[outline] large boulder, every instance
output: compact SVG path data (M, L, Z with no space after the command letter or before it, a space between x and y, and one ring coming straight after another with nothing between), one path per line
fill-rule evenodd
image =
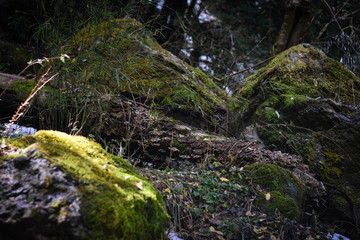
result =
M63 46L61 51L71 56L73 61L69 61L58 78L57 87L64 90L68 96L80 106L86 105L86 103L94 101L96 116L91 114L89 121L96 131L101 131L109 136L114 132L113 124L119 121L114 117L115 113L110 114L108 110L113 109L118 109L117 115L121 114L122 105L117 102L123 97L155 107L167 107L168 114L194 125L205 126L203 119L211 120L217 111L224 111L227 98L226 93L213 82L209 77L199 70L190 66L162 47L154 40L150 36L143 25L132 19L117 19L104 22L95 26L89 26L78 33Z
M261 69L247 79L235 95L241 103L234 121L230 129L238 133L246 128L254 130L268 148L301 155L305 164L310 165L310 171L316 174L316 178L325 182L330 198L327 204L330 214L339 214L339 218L344 218L355 222L360 213L359 177L360 171L360 164L358 160L360 156L360 141L356 141L360 135L360 114L358 109L360 101L360 79L350 72L340 63L327 57L324 53L307 44L300 44L278 55L265 67Z
M163 201L161 196L147 180L141 176L129 165L122 159L108 153L98 144L84 137L68 135L64 133L53 131L39 131L35 135L27 136L14 140L6 140L6 144L2 144L2 155L0 159L0 234L2 239L160 239L164 235L168 220L168 216L163 209Z
M53 71L45 78L49 78L52 74L59 73L48 85L41 102L34 105L32 115L41 121L36 122L37 127L43 129L55 129L66 132L74 131L86 135L91 134L97 137L120 139L126 137L121 129L112 126L124 126L124 121L129 123L129 111L123 103L124 100L132 101L133 105L144 105L156 109L161 108L167 115L197 127L214 129L214 125L221 125L225 120L226 107L230 100L226 93L211 80L206 74L191 66L163 48L152 38L143 25L132 19L116 19L103 22L97 25L90 25L76 34L60 49L58 55L67 54L72 58L61 65L58 60L54 62L50 59L44 60L44 70L51 65ZM36 81L25 81L12 82L7 92L14 95L18 95L17 89L25 89L22 84L31 92L32 87L36 85ZM4 89L4 85L0 83L0 88ZM41 76L41 70L37 74Z

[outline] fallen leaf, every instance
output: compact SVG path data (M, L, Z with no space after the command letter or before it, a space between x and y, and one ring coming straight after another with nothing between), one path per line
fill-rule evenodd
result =
M266 233L267 231L267 227L263 227L259 226L261 227L254 226L253 231L258 234Z
M278 240L278 238L272 234L271 233L270 238L272 240Z
M223 182L228 182L230 181L226 178L222 177L219 179Z
M269 201L271 197L271 194L269 193L268 192L265 196L267 201Z
M245 215L251 217L256 215L250 212L252 211L248 211L245 213L247 214Z
M170 195L171 191L169 188L167 188L162 191L165 193L169 193Z
M211 226L209 228L210 233L211 232L213 232L219 235L223 235L224 234L220 231L215 230L215 228Z
M136 186L139 190L142 190L143 188L143 184L140 180L140 182L133 182L132 184Z

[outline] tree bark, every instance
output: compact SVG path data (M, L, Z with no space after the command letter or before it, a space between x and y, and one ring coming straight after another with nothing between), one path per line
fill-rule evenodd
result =
M311 18L313 17L312 12L312 6L313 0L291 0L286 6L281 28L276 41L273 48L273 53L276 54L300 42L304 41L308 29L311 23Z

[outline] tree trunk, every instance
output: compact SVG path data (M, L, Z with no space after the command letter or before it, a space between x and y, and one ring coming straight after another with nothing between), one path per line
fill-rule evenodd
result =
M306 37L307 31L311 24L311 19L313 16L312 11L312 4L313 0L291 0L286 6L282 24L281 28L276 41L273 48L274 54L276 54L300 42L304 41Z

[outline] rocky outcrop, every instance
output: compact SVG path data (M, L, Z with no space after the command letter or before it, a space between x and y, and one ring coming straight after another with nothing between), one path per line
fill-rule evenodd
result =
M41 120L36 123L37 128L55 129L66 132L74 131L86 135L90 134L100 138L116 136L116 131L113 127L119 120L118 116L122 116L124 108L121 103L124 99L156 108L161 107L168 115L194 126L205 128L214 129L214 125L221 125L225 120L226 105L230 99L225 92L214 83L209 77L199 70L192 67L161 47L150 36L143 25L132 19L116 19L93 26L88 26L78 33L59 50L71 56L70 60L63 64L55 63L48 59L44 63L44 69L52 64L53 69L49 76L55 73L60 73L42 92L47 91L40 103L33 106L33 116L40 114L35 117ZM30 93L32 88L36 85L36 81L18 81L11 84L7 92L17 96L20 91ZM115 138L120 139L125 136L118 136ZM121 126L124 121L121 117ZM0 85L1 90L5 88ZM14 89L15 93L10 91Z
M245 80L244 84L235 95L241 102L236 120L232 123L231 129L240 132L247 126L256 126L256 133L269 149L302 155L304 164L310 165L310 172L316 173L315 177L327 184L329 196L328 206L329 214L337 214L355 223L360 213L359 183L360 165L358 161L360 154L360 142L356 140L360 135L360 116L358 107L360 103L360 79L358 78L339 63L329 58L312 46L305 44L301 44L286 51L277 56L266 66Z
M86 138L53 131L41 131L32 136L27 136L14 140L7 140L6 144L2 144L0 163L0 181L1 185L0 194L0 238L9 239L151 239L160 239L164 234L167 226L168 216L164 211L162 197L153 187L150 183L133 170L124 160L107 153L97 144Z
M103 125L115 119L108 112L123 107L115 102L125 97L134 101L141 102L149 106L160 107L167 107L168 114L196 126L204 126L209 125L203 119L211 120L217 111L224 111L224 107L228 98L225 92L216 85L209 77L199 70L192 67L161 47L146 32L145 26L132 19L116 19L93 26L88 26L77 34L60 50L74 58L65 65L66 73L59 75L56 87L63 89L70 87L73 89L84 88L88 91L65 92L69 98L76 98L77 104L86 99L95 105L94 114L90 111L89 127L94 127L91 132L108 132L108 129ZM101 110L102 116L98 115Z

